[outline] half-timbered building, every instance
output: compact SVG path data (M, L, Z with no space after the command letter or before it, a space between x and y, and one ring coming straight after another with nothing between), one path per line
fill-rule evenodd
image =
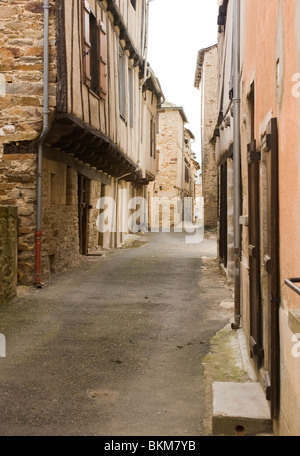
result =
M144 187L155 178L156 167L154 148L156 109L160 105L162 94L159 83L146 60L148 11L147 0L51 0L43 2L7 2L1 6L1 34L0 65L1 78L0 151L0 205L18 206L18 271L19 283L29 284L35 279L37 286L52 273L61 271L78 262L80 256L96 252L104 248L121 245L127 232L126 223L128 201L135 196L145 196ZM110 197L116 204L111 220L107 222L105 229L100 229L96 222L103 207L98 203L102 197Z

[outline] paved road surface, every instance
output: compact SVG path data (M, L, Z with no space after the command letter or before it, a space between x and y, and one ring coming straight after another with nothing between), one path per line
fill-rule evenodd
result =
M148 436L207 436L206 422L210 419L206 398L201 359L209 350L209 339L227 324L231 316L230 312L220 309L220 301L232 298L232 290L224 286L224 281L213 258L216 254L216 241L207 238L200 244L187 244L183 234L147 234L147 242L137 248L121 249L110 252L103 258L88 258L80 267L55 277L40 291L30 289L23 291L13 303L0 308L0 332L5 335L7 344L7 357L0 359L0 435L49 435Z

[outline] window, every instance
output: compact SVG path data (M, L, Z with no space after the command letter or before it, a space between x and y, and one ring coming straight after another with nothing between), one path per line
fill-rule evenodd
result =
M129 81L129 121L130 127L133 127L134 119L134 73L133 69L129 68L128 77Z
M83 49L84 63L84 67L85 83L90 86L91 80L91 38L90 15L91 11L88 2L84 0L83 3L83 22L84 42Z
M100 97L105 98L107 94L107 35L105 23L101 21L100 24L99 28L100 34L100 64L100 69L99 67L100 75Z
M150 122L150 156L155 158L156 160L156 127L155 120L152 118Z
M87 0L83 0L83 56L84 78L84 82L91 90L105 100L107 93L107 40L105 23L101 21L98 23L97 19L91 11L89 4Z
M119 58L118 72L119 86L119 108L120 116L125 122L127 117L126 114L126 73L125 75L126 69L126 57L124 52L120 49Z
M189 170L187 166L185 166L185 182L188 183L189 181Z

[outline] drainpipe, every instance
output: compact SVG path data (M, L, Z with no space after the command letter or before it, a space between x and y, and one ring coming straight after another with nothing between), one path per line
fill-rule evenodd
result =
M141 165L141 143L143 123L143 101L142 103L143 94L142 90L144 84L148 78L148 47L149 25L149 5L153 0L147 0L146 2L145 25L145 37L143 55L144 53L144 70L143 77L140 82L140 131L139 140L138 163L139 168Z
M140 132L139 137L138 160L138 167L142 166L141 165L141 143L143 123L143 100L142 102L143 94L143 86L147 78L148 55L148 45L149 23L149 1L151 2L153 0L148 0L146 3L145 22L144 48L143 52L144 56L144 70L143 77L140 81L140 111L139 128Z
M232 329L237 330L240 326L240 265L241 243L241 228L240 224L241 204L241 191L240 187L241 183L241 167L240 144L240 66L240 0L233 0L233 168L234 190L234 272L235 288L234 317L234 321L232 324Z
M44 58L43 79L44 77L43 86L44 90L43 97L43 129L39 141L37 161L37 198L36 231L35 237L36 241L36 254L35 277L35 286L38 288L43 288L40 281L41 275L41 250L42 228L42 179L43 157L43 145L49 129L49 54L49 12L50 8L49 4L49 0L44 0Z

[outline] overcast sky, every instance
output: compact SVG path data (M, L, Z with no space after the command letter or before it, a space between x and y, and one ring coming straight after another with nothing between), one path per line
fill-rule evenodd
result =
M201 147L200 136L200 93L194 86L194 79L198 50L216 44L217 40L217 0L153 0L149 5L150 12L149 27L149 43L148 54L149 62L161 84L162 89L167 101L183 107L189 122L186 126L192 131L197 141L192 147L199 160Z

